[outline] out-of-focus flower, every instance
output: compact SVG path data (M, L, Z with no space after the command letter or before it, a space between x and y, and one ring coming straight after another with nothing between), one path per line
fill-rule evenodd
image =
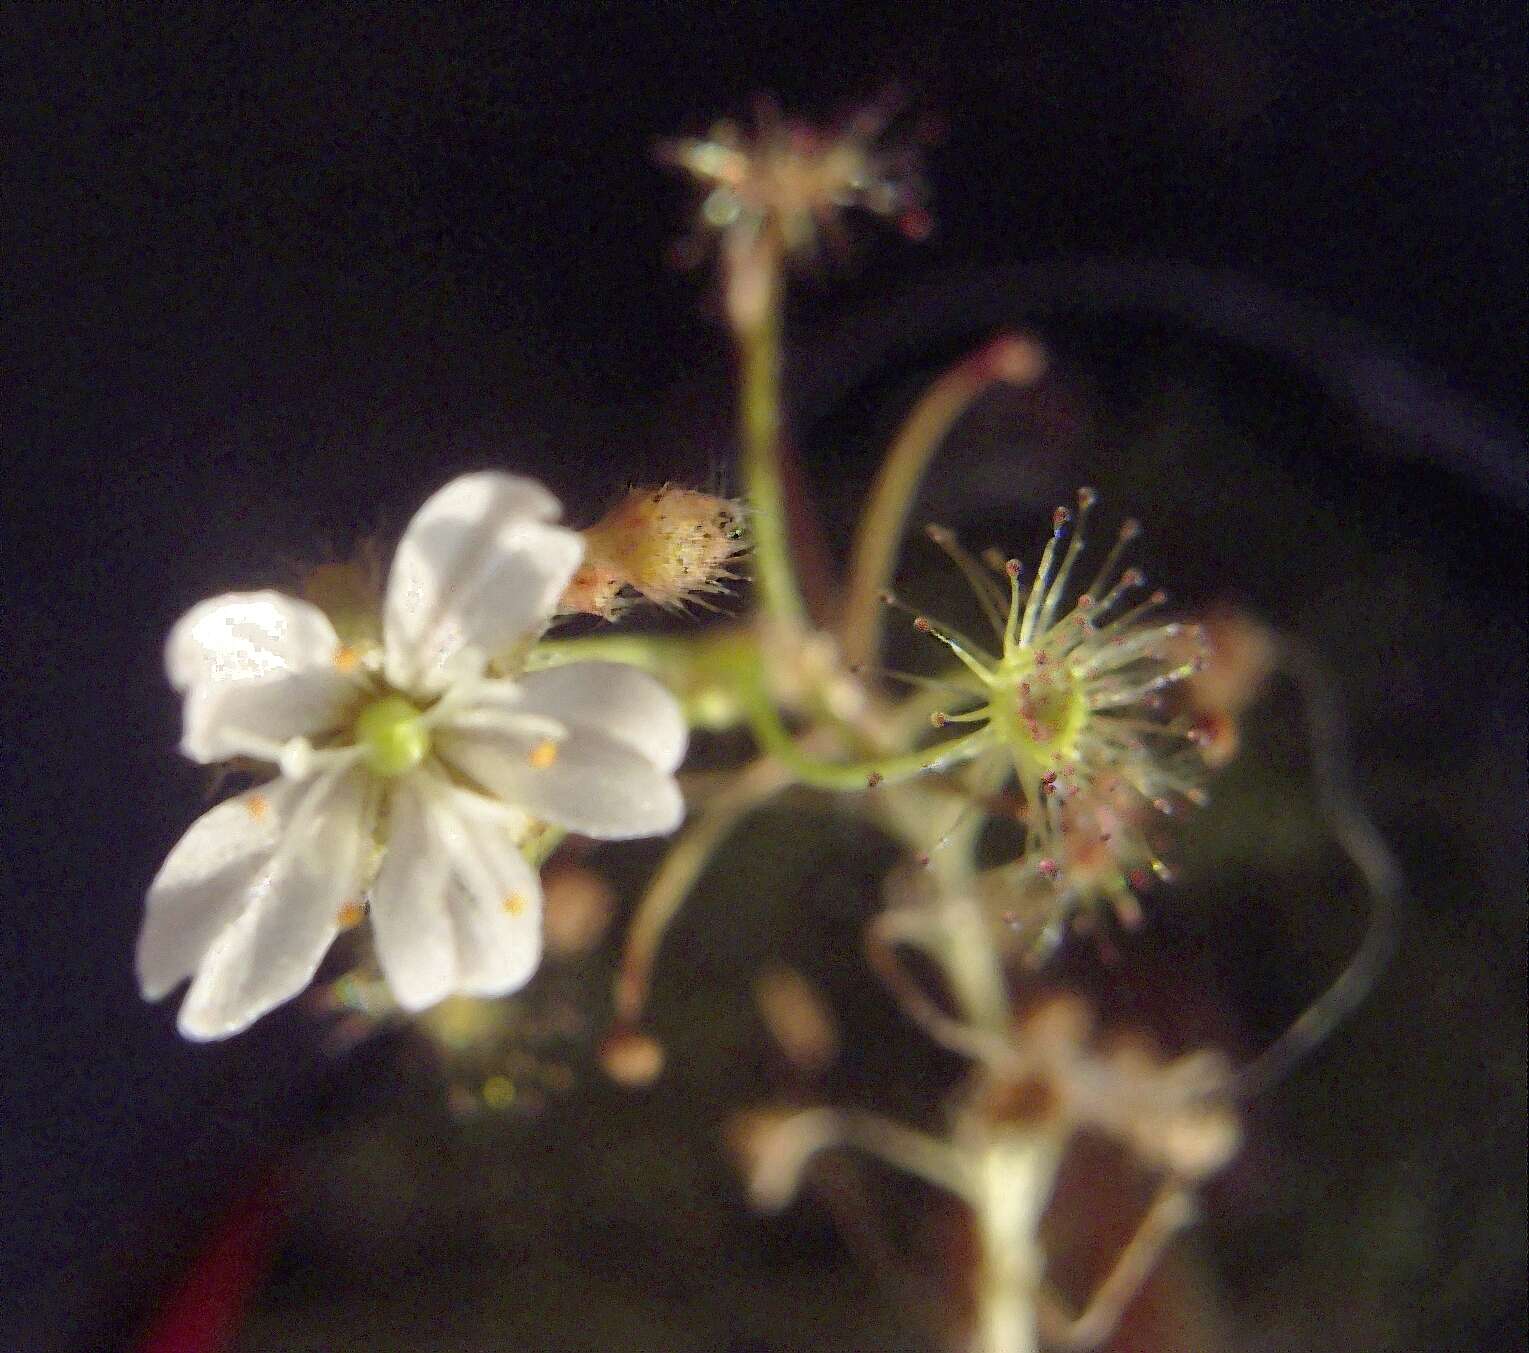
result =
M1224 608L1209 615L1204 622L1209 657L1182 688L1183 704L1196 720L1192 735L1208 765L1222 767L1236 755L1241 741L1241 725L1247 709L1260 698L1276 666L1277 637L1266 626L1245 613Z
M1099 1044L1091 1011L1078 998L1062 995L1015 1022L1012 1038L969 1029L979 1065L952 1102L948 1134L939 1137L879 1115L824 1107L793 1111L765 1108L738 1115L728 1125L728 1141L747 1175L751 1199L764 1210L779 1211L797 1195L810 1164L825 1151L849 1149L869 1154L958 1198L971 1209L977 1272L990 1284L1001 1274L1004 1284L987 1289L988 1331L1001 1327L1006 1339L960 1346L1038 1348L1037 1328L1048 1329L1047 1346L1098 1348L1115 1328L1172 1236L1195 1220L1194 1190L1232 1161L1242 1141L1229 1064L1209 1049L1170 1059L1141 1036ZM1053 1257L1043 1230L1065 1162L1083 1133L1114 1139L1157 1180L1154 1194L1110 1275L1076 1318L1067 1314L1048 1283Z
M492 472L461 476L431 497L413 518L393 557L375 639L342 640L330 619L313 604L272 591L226 594L197 605L174 626L165 651L168 677L184 697L183 754L204 764L242 757L275 768L275 777L216 806L190 827L152 883L136 958L141 989L154 1000L194 974L178 1020L184 1035L203 1040L231 1035L307 986L337 932L369 913L381 969L401 1007L418 1011L451 994L500 995L524 985L541 959L540 881L520 849L542 823L607 840L666 833L679 825L684 806L673 774L684 754L688 733L678 705L657 682L633 668L591 661L516 676L582 557L580 536L556 524L559 503L535 481Z
M1078 996L1063 995L1047 1000L1016 1023L1012 1049L996 1060L975 1083L973 1105L984 1124L1068 1133L1091 1128L1126 1144L1143 1164L1187 1182L1202 1181L1225 1167L1241 1145L1241 1129L1231 1096L1232 1068L1221 1052L1205 1049L1169 1059L1142 1034L1099 1041L1094 1015Z
M930 228L917 152L909 145L888 144L885 135L897 105L889 97L865 106L840 126L824 130L782 117L772 100L758 99L752 134L733 121L718 121L704 138L672 139L659 144L658 158L686 173L706 190L698 215L696 241L717 234L729 271L728 306L735 323L757 320L773 266L759 267L765 254L807 261L818 257L822 240L844 243L843 212L854 208L892 219L911 237L925 236Z
M778 964L763 970L752 984L755 1007L778 1047L798 1072L812 1076L823 1072L836 1058L839 1048L839 1033L833 1014L821 993L801 972Z
M659 144L658 158L680 169L710 190L700 208L700 223L708 229L754 235L776 229L787 252L809 257L816 252L821 235L838 236L840 213L853 207L896 220L912 234L921 232L924 193L915 152L907 146L887 146L882 139L897 105L889 98L864 106L839 127L822 129L783 116L770 99L756 100L755 131L751 134L729 119L716 123L705 138L672 139Z
M631 1089L643 1088L653 1083L662 1072L666 1058L663 1046L651 1036L628 1026L617 1026L608 1034L599 1051L600 1064L608 1076L618 1084Z
M549 872L544 881L544 935L547 951L556 958L571 959L582 957L594 950L604 937L616 912L616 893L610 882L594 870L578 864L570 864Z

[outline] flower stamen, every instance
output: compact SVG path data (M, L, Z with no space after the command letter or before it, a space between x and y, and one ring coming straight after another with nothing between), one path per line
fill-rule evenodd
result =
M1059 507L1054 510L1052 532L1044 549L1040 565L1035 576L1020 628L1019 643L1022 647L1030 644L1034 637L1042 604L1049 588L1056 548L1074 514L1066 507Z
M927 537L952 560L971 586L986 617L1001 641L1005 629L1002 613L1004 596L994 581L983 569L981 565L960 543L955 533L948 528L931 523L925 528Z
M921 633L929 634L943 644L975 675L986 684L992 681L992 673L989 663L984 661L986 657L978 647L950 627L920 614L914 618L914 628Z
M1048 590L1037 620L1037 629L1043 634L1051 628L1073 567L1084 545L1084 527L1091 508L1097 500L1097 492L1091 488L1083 487L1077 491L1078 509L1075 518L1070 542L1056 576Z
M1128 518L1120 527L1115 541L1097 575L1085 590L1085 594L1097 597L1101 588L1114 571L1127 546L1142 533L1141 523L1136 518Z

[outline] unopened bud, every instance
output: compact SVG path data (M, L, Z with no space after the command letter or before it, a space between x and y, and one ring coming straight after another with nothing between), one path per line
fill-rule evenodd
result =
M819 994L799 972L783 967L773 967L762 973L754 984L753 993L756 1006L767 1028L788 1059L804 1072L822 1071L833 1061L838 1049L838 1037L833 1018Z
M543 934L547 953L560 958L571 958L587 953L600 942L614 913L615 899L611 886L602 876L585 867L572 865L549 874L544 881Z
M585 559L562 599L562 609L612 618L627 604L621 594L629 591L654 604L675 609L725 591L736 576L729 567L745 549L742 507L733 500L676 486L631 490L598 522L584 531Z
M630 1089L643 1088L653 1083L662 1072L665 1060L663 1046L650 1036L632 1028L616 1028L608 1035L599 1051L599 1060L606 1074L618 1084Z

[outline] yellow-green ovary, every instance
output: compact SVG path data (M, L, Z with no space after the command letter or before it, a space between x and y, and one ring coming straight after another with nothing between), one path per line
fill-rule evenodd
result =
M417 767L430 750L429 732L422 722L420 711L400 696L389 696L369 704L362 711L355 722L355 741L363 749L370 769L380 776L399 776Z

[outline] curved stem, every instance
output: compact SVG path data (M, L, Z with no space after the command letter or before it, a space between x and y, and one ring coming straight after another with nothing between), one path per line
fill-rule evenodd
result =
M1126 1310L1143 1287L1172 1240L1196 1218L1192 1200L1181 1181L1171 1179L1162 1184L1135 1231L1081 1314L1071 1318L1063 1314L1059 1300L1043 1288L1046 1300L1038 1305L1046 1344L1069 1353L1090 1353L1104 1344L1116 1331Z
M1280 636L1277 668L1297 684L1305 702L1315 783L1321 805L1337 840L1361 874L1372 900L1371 914L1359 947L1335 980L1260 1054L1236 1075L1232 1089L1240 1098L1250 1098L1282 1079L1307 1055L1368 995L1395 948L1397 919L1405 887L1395 859L1361 805L1351 781L1341 705L1330 678L1307 647L1289 636Z
M682 829L649 882L630 924L615 989L616 1018L634 1026L641 1019L650 988L653 965L664 934L717 848L746 815L789 784L791 778L777 762L765 760L744 768Z
M966 1023L947 1014L924 989L895 952L898 943L915 943L926 952L931 952L926 927L909 926L910 914L902 909L880 913L868 926L864 936L868 962L906 1014L942 1047L988 1067L1010 1067L1018 1061L1012 1042L992 1031L991 1011L1007 1011L1001 970L996 963L971 966L948 961L944 965L954 991L971 1018L982 1023Z
M957 420L975 400L997 383L1032 385L1044 371L1045 357L1038 345L1029 340L1006 336L994 340L939 378L917 403L901 428L877 474L852 550L849 582L840 636L847 663L871 662L879 651L883 610L881 595L890 582L898 548L916 495L929 464Z

